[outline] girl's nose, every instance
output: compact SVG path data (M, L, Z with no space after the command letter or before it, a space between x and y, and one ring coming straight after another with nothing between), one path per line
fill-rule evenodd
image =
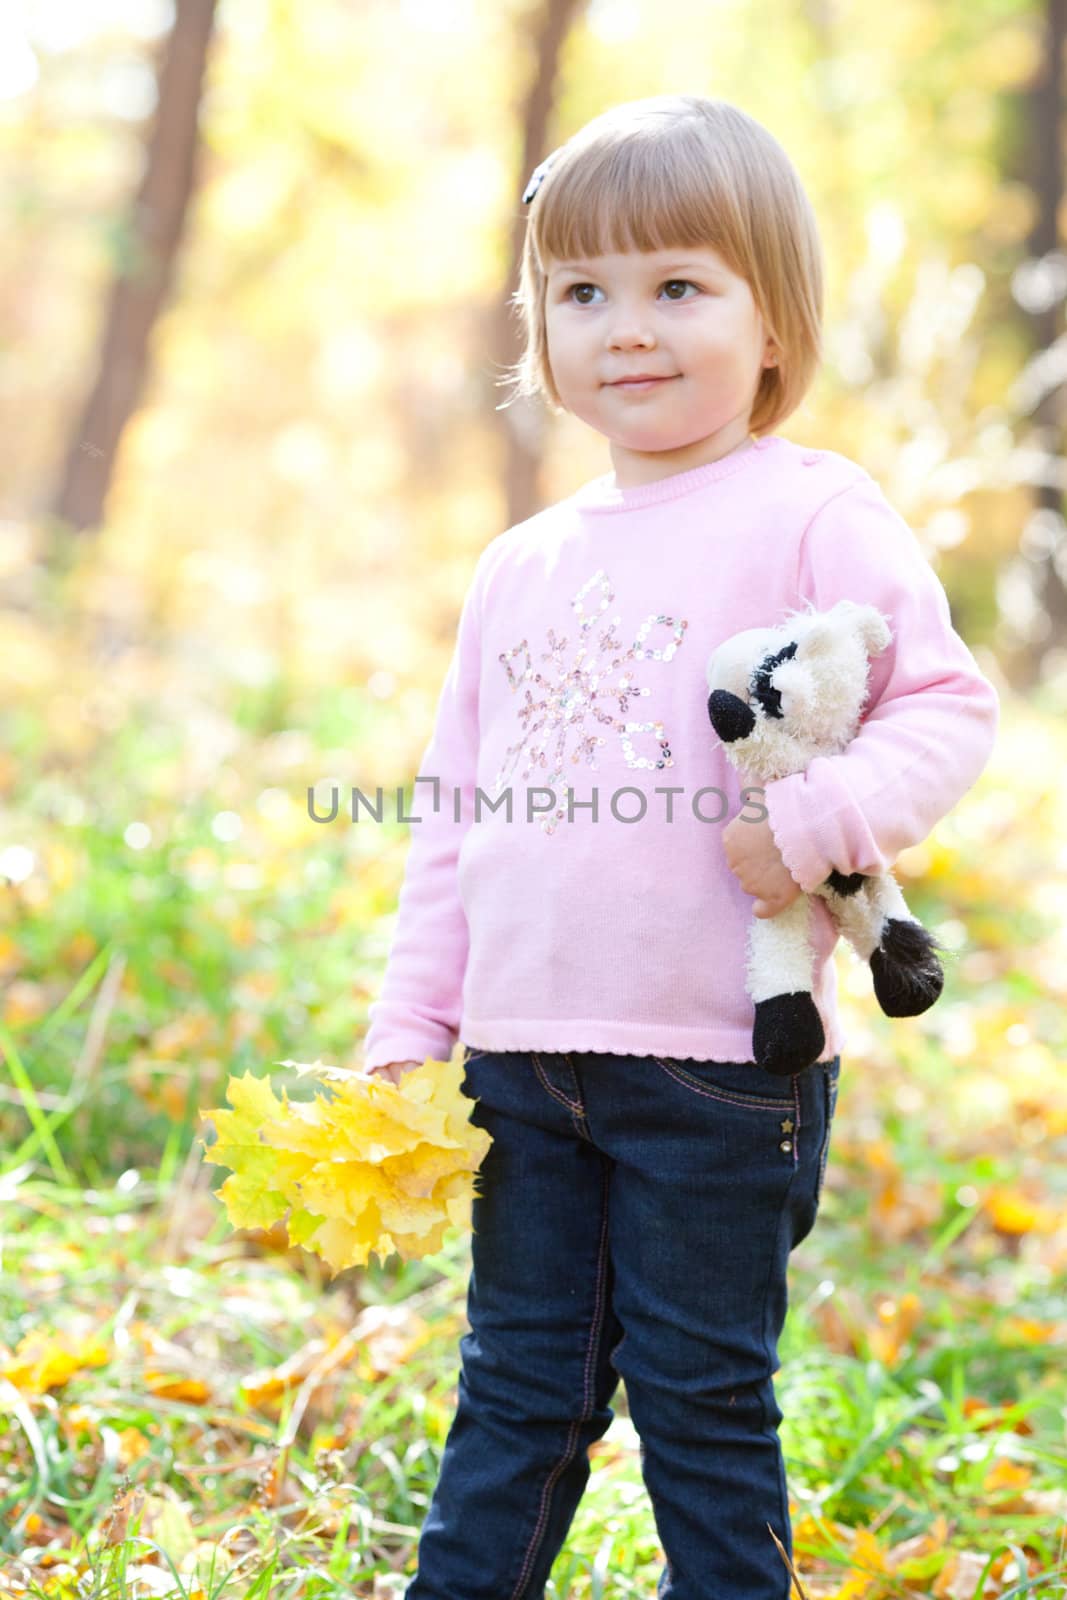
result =
M628 347L635 344L646 345L655 343L655 334L646 316L639 310L620 307L609 329L608 342L610 348Z
M655 344L655 337L651 330L636 323L619 324L609 337L608 346L612 349L624 349L636 346L647 348Z

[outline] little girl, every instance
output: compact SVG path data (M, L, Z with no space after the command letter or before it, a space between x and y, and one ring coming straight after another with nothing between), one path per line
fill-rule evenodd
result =
M774 915L831 875L887 871L901 850L919 843L980 776L995 743L998 697L951 623L945 594L912 533L865 470L834 450L804 448L771 431L798 408L819 367L822 273L817 225L793 164L767 130L731 104L684 95L626 103L593 120L536 170L523 198L531 207L517 303L528 338L518 388L580 418L608 440L614 471L490 540L476 565L420 774L395 938L364 1046L364 1068L392 1077L461 1043L473 1121L493 1134L472 1208L472 1262L458 1399L407 1600L533 1600L541 1596L589 1476L588 1448L606 1432L621 1375L664 1554L660 1600L788 1600L790 1579L769 1531L792 1550L775 1387L790 1252L816 1221L843 1046L836 1010L833 925L820 898L810 902L816 1001L827 1039L822 1059L791 1077L755 1065L744 967L749 918ZM738 781L707 719L706 661L724 637L845 598L874 605L889 621L894 640L872 663L866 720L848 750L765 787L760 821L743 815Z

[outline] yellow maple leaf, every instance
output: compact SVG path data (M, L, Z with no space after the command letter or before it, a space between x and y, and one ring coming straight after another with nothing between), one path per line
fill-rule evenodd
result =
M24 1394L41 1394L64 1385L74 1374L88 1367L100 1367L107 1364L111 1355L103 1342L93 1336L83 1337L60 1330L36 1329L24 1335L14 1350L0 1361L0 1373Z
M1054 1231L1057 1224L1056 1215L1052 1208L1032 1199L1017 1189L1004 1187L991 1189L985 1198L985 1208L996 1230L1004 1234L1018 1236L1033 1232L1041 1233Z
M1028 1485L1032 1476L1031 1468L1025 1464L1017 1463L1007 1458L999 1458L986 1473L983 1483L987 1490L1024 1487Z
M908 1291L897 1299L887 1298L881 1301L876 1309L879 1325L870 1330L869 1341L872 1354L887 1367L899 1358L901 1350L910 1338L921 1318L922 1308L920 1299L914 1292Z
M850 1567L842 1584L835 1592L833 1600L871 1600L882 1594L884 1585L881 1580L890 1571L885 1552L872 1532L859 1526L853 1531Z
M188 1376L176 1376L170 1373L153 1369L145 1369L144 1380L149 1392L162 1398L180 1400L199 1405L207 1401L211 1393L209 1386L202 1380Z
M441 1249L448 1228L468 1224L475 1177L492 1137L469 1121L474 1101L462 1092L463 1066L429 1058L395 1084L381 1077L315 1063L280 1062L327 1080L333 1097L316 1094L309 1103L275 1098L268 1081L247 1074L229 1079L226 1092L234 1109L201 1110L201 1116L214 1118L217 1140L210 1148L203 1142L207 1160L233 1169L218 1192L234 1227L268 1228L283 1220L291 1241L318 1253L335 1272L367 1262L373 1250L383 1262L392 1250L409 1260Z

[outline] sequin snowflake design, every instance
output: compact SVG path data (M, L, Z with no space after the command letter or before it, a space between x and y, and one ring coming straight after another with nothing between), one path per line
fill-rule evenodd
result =
M558 637L551 627L547 633L548 648L539 655L537 670L527 638L500 654L512 691L524 690L518 716L524 731L520 743L509 747L494 783L494 799L503 791L525 751L527 763L520 776L526 781L537 770L538 782L551 789L562 776L565 764L597 767L596 753L610 735L618 738L628 767L650 769L674 766L670 743L660 720L635 721L628 718L631 701L652 694L650 685L636 682L633 661L670 661L683 641L688 622L662 614L649 614L638 628L631 645L624 647L615 630L623 625L621 616L604 617L616 595L605 569L598 569L571 601L578 625L576 646L568 666L569 635ZM659 749L654 757L637 753L631 735L652 734ZM671 629L671 642L654 649L646 647L645 641L653 627ZM562 807L539 818L543 831L552 834L567 811ZM586 615L584 600L593 590L597 608Z

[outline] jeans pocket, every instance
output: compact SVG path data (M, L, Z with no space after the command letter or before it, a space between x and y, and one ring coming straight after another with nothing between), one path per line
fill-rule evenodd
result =
M780 1116L796 1107L795 1093L783 1094L783 1079L766 1071L754 1063L686 1059L652 1056L652 1060L675 1082L701 1096L752 1110L763 1110Z

